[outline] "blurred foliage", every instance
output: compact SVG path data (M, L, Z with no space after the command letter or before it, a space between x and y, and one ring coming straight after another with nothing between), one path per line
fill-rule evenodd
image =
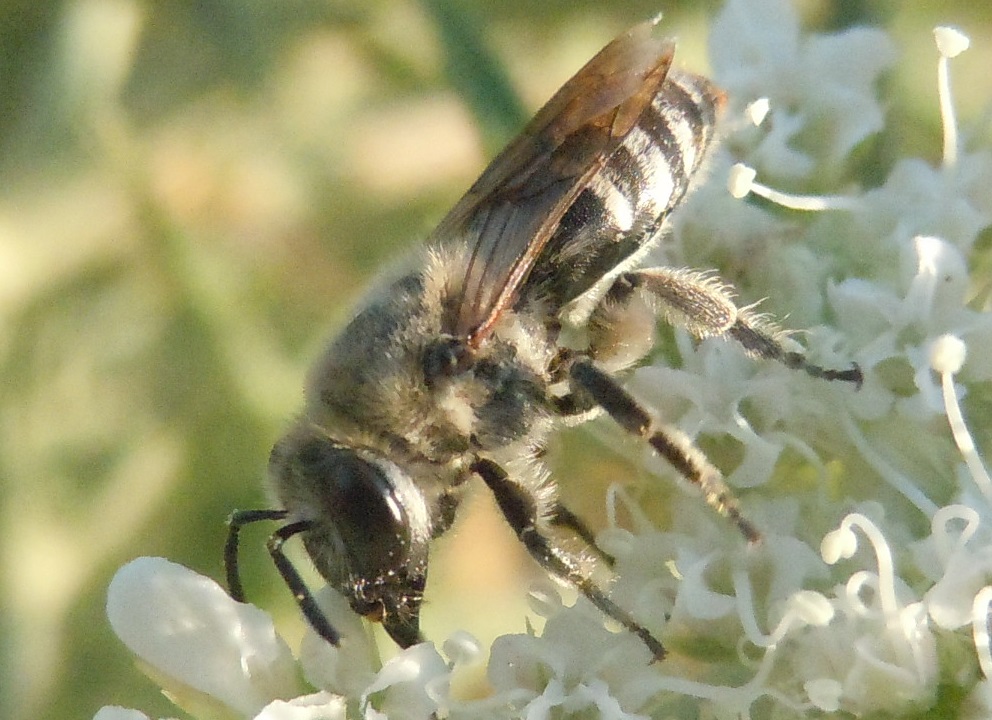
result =
M159 716L176 714L113 635L104 617L104 592L115 569L137 555L163 555L218 578L225 517L233 508L261 507L267 450L298 407L306 366L330 328L341 323L365 281L402 248L423 235L534 107L614 34L661 9L682 43L682 62L704 67L705 25L719 2L616 0L481 3L468 0L55 0L9 0L0 6L0 482L3 563L0 626L0 717L89 718L102 704L119 703ZM989 67L989 9L966 0L938 5L823 0L800 3L812 23L828 28L884 18L914 55L896 97L906 123L906 143L925 136L928 148L938 148L932 86L930 26L955 21L972 35L975 50L962 66ZM520 597L519 572L533 570L515 548L480 551L487 541L508 543L508 532L481 522L470 537L447 544L446 552L510 558L502 571L494 560L481 582L506 581ZM244 553L244 571L252 598L299 621L257 538L258 552ZM430 614L452 613L452 627L466 624L459 600L504 597L467 586L456 556L436 577L452 591L435 590ZM616 476L613 460L596 451L574 461L584 475ZM522 630L522 619L508 612L491 633ZM602 493L571 501L595 517ZM965 96L960 103L965 116L978 103ZM565 441L571 456L588 444Z

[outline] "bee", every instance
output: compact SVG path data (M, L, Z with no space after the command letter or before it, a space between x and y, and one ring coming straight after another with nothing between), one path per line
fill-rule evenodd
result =
M777 360L824 379L861 382L860 369L827 370L782 347L774 330L734 304L728 287L694 270L637 267L693 184L713 143L726 96L706 78L672 68L674 44L656 34L657 19L640 24L611 42L569 80L494 160L385 289L370 296L313 367L306 386L304 411L271 451L268 473L275 508L234 512L224 553L230 595L245 601L237 564L240 529L259 520L280 522L267 544L275 564L313 629L329 643L339 644L340 634L320 610L300 574L284 553L285 542L298 535L318 571L358 614L381 623L394 641L404 648L423 641L419 620L428 571L430 542L451 527L467 487L480 478L527 552L550 574L573 586L603 612L640 638L658 660L666 654L662 643L591 580L577 557L554 538L565 532L609 562L589 527L563 504L538 455L554 428L604 413L630 433L644 439L753 543L761 535L744 517L721 475L680 431L659 423L615 378L650 352L658 314L684 326L697 337L726 335L755 357ZM580 329L581 343L565 344L568 327Z

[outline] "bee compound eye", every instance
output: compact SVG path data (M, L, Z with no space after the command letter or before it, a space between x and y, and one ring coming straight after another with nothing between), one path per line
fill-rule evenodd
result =
M307 547L320 567L320 557L330 549L319 545L321 537L334 537L333 545L342 556L334 561L345 567L348 576L366 578L410 578L420 576L426 571L427 542L430 536L429 521L423 497L409 477L393 463L366 451L342 446L323 438L311 438L297 448L293 474L297 487L292 496L306 498L304 511L313 516L316 528ZM338 575L319 568L325 576Z

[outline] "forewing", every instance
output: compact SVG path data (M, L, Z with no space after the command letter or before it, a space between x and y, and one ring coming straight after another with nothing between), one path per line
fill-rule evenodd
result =
M476 347L487 338L501 313L515 302L521 286L566 211L635 124L663 84L674 54L673 42L655 36L656 20L640 24L605 47L557 92L517 137L498 155L432 234L437 241L463 244L470 249L466 275L451 312L449 332Z

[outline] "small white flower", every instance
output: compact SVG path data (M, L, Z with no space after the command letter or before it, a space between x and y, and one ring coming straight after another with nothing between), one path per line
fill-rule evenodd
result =
M346 599L327 586L314 596L329 622L341 633L340 647L333 647L322 638L307 624L299 652L299 660L304 676L311 685L346 697L359 697L373 681L381 665L376 646L369 629L360 617L352 611Z
M333 695L327 692L320 692L313 694L294 698L288 701L276 700L269 704L253 720L346 720L346 703L344 697Z
M327 589L317 596L319 604L343 636L340 647L331 646L310 631L300 658L305 676L323 692L299 697L298 663L276 633L269 615L254 606L233 601L216 582L161 558L140 558L124 566L113 579L108 594L108 615L114 631L142 661L149 674L159 682L177 704L194 714L244 717L259 720L315 720L319 718L345 718L346 698L356 698L364 716L424 720L451 707L448 684L452 671L459 665L475 662L474 639L461 633L446 644L454 654L450 664L445 662L429 642L405 649L376 671L376 652L361 619L351 611L344 599ZM99 720L132 720L143 716L135 711L107 707Z
M972 601L992 575L992 547L981 541L989 538L975 538L970 548L969 543L980 524L977 513L965 506L945 506L935 516L930 541L944 548L938 561L940 565L938 578L926 593L928 612L938 626L947 629L958 629L972 621ZM962 522L966 523L960 531L956 529Z
M833 35L802 35L794 7L788 0L729 0L712 25L710 41L711 57L716 79L737 101L747 103L767 97L774 120L774 128L749 161L782 177L809 178L825 165L832 171L862 139L882 128L883 118L875 88L880 75L895 59L890 39L882 31L856 27Z
M254 715L275 698L291 698L299 694L295 661L284 641L277 634L269 616L257 608L232 600L218 584L183 567L160 558L139 558L120 568L108 589L107 610L113 631L152 671L156 678L180 706L198 708L222 705L247 717Z

